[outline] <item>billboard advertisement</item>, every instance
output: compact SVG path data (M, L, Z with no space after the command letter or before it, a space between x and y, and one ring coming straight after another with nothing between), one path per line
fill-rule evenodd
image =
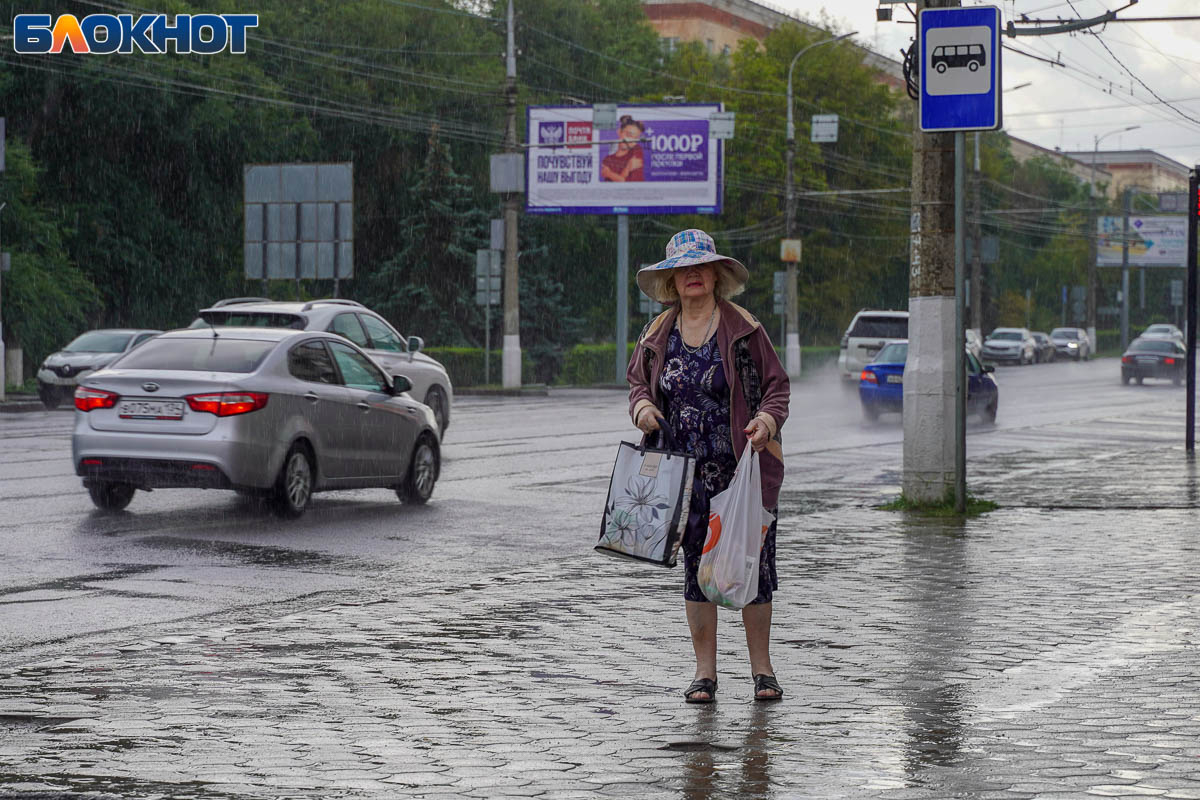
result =
M665 105L619 105L614 126L594 127L591 106L530 106L527 110L526 212L552 214L651 214L686 213L719 214L723 192L723 142L710 136L709 116L724 109L720 103Z
M1141 217L1129 216L1129 265L1135 267L1186 267L1187 237L1187 216L1153 216ZM1118 216L1098 217L1097 265L1103 267L1122 266L1123 218Z

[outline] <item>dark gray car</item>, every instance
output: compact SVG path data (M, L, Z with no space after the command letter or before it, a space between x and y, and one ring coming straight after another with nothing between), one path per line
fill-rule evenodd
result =
M154 329L102 329L89 331L77 337L60 350L48 356L39 367L37 375L38 395L45 407L52 410L64 403L69 403L80 378L105 367L122 355L162 332Z
M74 465L97 507L122 510L138 490L177 487L228 489L271 498L282 515L299 516L308 507L312 493L325 490L376 487L394 488L402 500L423 503L429 499L440 471L440 449L437 422L430 408L406 395L412 384L403 374L389 378L366 353L342 337L325 332L270 329L221 328L172 331L146 343L107 368L84 378L75 392L76 420L72 442Z

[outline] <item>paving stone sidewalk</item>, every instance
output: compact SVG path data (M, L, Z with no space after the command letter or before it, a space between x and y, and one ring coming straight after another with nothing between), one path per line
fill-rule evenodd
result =
M1200 559L1194 479L1178 449L1078 453L1032 461L998 457L981 466L972 483L1006 507L967 522L912 518L871 508L872 487L858 498L795 481L783 496L773 657L788 697L780 704L754 703L737 614L722 612L720 689L714 706L686 706L679 693L692 674L677 573L607 559L572 541L540 567L509 574L465 576L462 586L444 587L398 570L372 597L259 623L185 631L26 665L0 678L0 795L13 797L180 798L368 797L915 798L1140 797L1200 798L1200 678L1198 671Z

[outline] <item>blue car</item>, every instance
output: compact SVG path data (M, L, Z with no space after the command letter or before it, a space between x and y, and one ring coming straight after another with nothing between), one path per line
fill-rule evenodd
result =
M866 365L860 376L859 394L864 417L873 422L883 412L901 412L903 403L903 375L907 357L908 341L902 340L892 342L883 347L872 362ZM998 408L998 386L993 374L995 368L991 365L982 365L972 353L967 352L968 389L968 413L979 413L985 421L994 424Z

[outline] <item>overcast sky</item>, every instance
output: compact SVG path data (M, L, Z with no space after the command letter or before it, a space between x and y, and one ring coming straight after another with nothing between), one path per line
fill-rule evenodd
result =
M1010 88L1029 81L1031 85L1004 95L1004 129L1012 135L1049 148L1092 151L1096 137L1137 124L1139 129L1104 136L1099 149L1151 149L1190 167L1200 161L1200 20L1196 21L1110 24L1089 34L1004 37L1004 43L1066 65L1061 68L1006 50L1003 56L1004 86ZM857 41L895 59L915 35L915 26L898 21L912 19L904 5L893 5L893 22L876 22L877 0L775 0L771 3L818 23L826 16L840 31L858 31ZM1024 15L1031 19L1090 18L1125 5L1128 0L963 0L964 5L998 5L1005 21ZM1150 17L1200 15L1200 0L1143 0L1117 17ZM1155 94L1193 119L1189 120L1156 99Z

